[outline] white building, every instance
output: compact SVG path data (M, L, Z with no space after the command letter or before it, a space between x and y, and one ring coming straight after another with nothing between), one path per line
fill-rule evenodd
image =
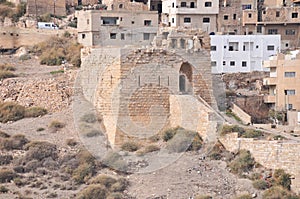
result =
M183 27L200 28L208 33L217 31L217 16L219 12L219 0L203 0L205 1L199 0L162 0L162 23L168 26L175 27Z
M269 56L277 54L280 50L281 39L280 35L211 35L211 57L212 73L234 73L241 72L264 71L268 71L268 68L263 68L263 61L268 60Z

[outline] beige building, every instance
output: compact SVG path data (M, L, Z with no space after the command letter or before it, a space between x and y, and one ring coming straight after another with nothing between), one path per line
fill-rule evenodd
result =
M137 10L125 9L121 9L119 5L117 10L95 10L79 11L77 12L78 24L78 42L86 46L112 46L137 45L149 45L157 33L158 29L158 15L157 11Z
M36 16L47 14L54 14L58 16L65 16L66 14L66 0L55 0L51 1L41 0L27 0L27 14L30 15Z
M300 54L290 55L278 54L270 58L270 60L264 62L264 67L270 68L270 77L264 79L264 85L269 86L269 95L264 97L264 101L269 104L277 111L295 110L300 111Z
M162 17L161 15L162 24L166 26L175 27L198 28L200 28L208 33L217 31L217 16L219 12L219 0L208 0L204 1L196 0L163 0L162 3Z

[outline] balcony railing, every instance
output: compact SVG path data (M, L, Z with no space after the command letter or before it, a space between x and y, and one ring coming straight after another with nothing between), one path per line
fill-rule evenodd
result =
M264 102L267 103L275 103L276 101L276 96L274 95L268 95L264 96Z
M271 86L272 85L276 85L277 83L277 78L273 77L268 77L270 78L264 78L263 81L263 85Z

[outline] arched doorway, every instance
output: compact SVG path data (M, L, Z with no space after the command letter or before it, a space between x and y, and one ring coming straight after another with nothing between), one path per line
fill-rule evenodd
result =
M181 65L181 67L179 73L179 92L182 94L192 94L193 90L193 84L192 86L193 79L192 75L193 77L192 67L189 63L185 62Z

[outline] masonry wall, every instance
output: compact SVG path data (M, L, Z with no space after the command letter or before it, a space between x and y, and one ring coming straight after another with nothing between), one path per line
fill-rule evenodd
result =
M260 140L256 140L252 138L238 138L237 133L233 133L219 138L219 139L226 149L232 152L242 149L249 150L257 162L268 168L275 169L283 169L287 172L293 175L296 179L292 179L292 190L299 194L300 191L300 166L299 168L300 160L300 154L299 152L300 148L300 144L296 142L292 141L274 141Z
M66 1L64 0L49 1L43 0L27 0L27 14L32 15L42 15L50 13L50 14L54 14L55 11L55 15L60 16L65 16L66 14Z

